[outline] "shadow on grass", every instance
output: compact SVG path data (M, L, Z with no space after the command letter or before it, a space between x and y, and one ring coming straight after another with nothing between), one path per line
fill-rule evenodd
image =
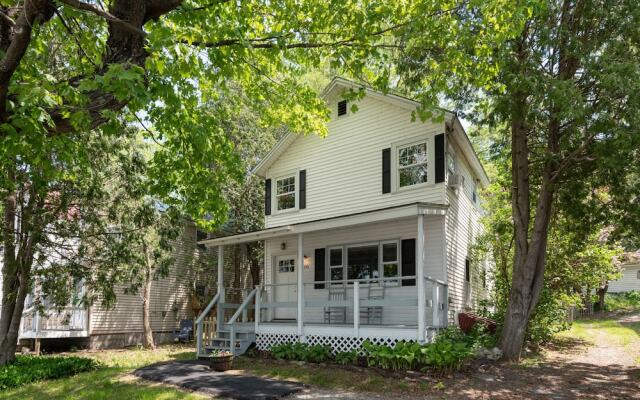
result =
M0 391L0 399L48 400L63 399L130 399L151 400L155 399L172 400L189 400L202 399L203 397L170 387L149 383L124 375L122 368L108 368L98 371L79 374L73 377L23 386L14 390Z

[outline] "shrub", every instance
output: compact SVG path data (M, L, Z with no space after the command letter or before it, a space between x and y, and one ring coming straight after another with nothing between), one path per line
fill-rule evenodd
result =
M423 360L423 346L414 342L399 342L393 347L382 345L375 345L368 341L364 341L363 347L367 355L367 362L369 366L374 366L386 369L401 370L409 370L416 369L418 365L422 364Z
M631 292L617 293L607 293L605 297L605 308L607 311L618 312L629 312L636 311L640 310L640 291L629 291Z
M351 350L353 351L344 352L340 352L335 355L335 359L336 363L343 365L353 364L357 364L359 357L357 350Z
M424 350L425 364L432 369L443 373L447 373L459 370L463 366L465 362L473 358L475 353L473 344L467 341L455 341L447 338L443 338L425 346Z
M316 363L325 362L331 358L331 348L327 346L317 345L309 345L305 343L286 343L284 344L276 345L271 348L272 355L277 359L296 360Z
M55 379L75 375L82 372L91 371L100 368L100 364L96 361L92 359L73 356L54 356L56 357L42 356L18 355L15 362L6 366L0 367L0 390L4 390L43 380Z

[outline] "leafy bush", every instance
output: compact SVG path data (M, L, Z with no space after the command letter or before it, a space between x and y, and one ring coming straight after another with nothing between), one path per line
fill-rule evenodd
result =
M423 354L424 346L414 342L399 342L393 347L382 345L377 345L373 344L369 341L364 341L363 347L367 355L367 362L369 366L374 366L386 369L401 370L409 370L416 369L418 365L422 364L424 360Z
M54 357L18 355L15 362L6 366L0 367L0 390L4 390L43 380L54 379L75 375L82 372L91 371L100 368L100 364L96 361L92 359L73 356L58 356Z
M640 310L640 291L629 291L631 292L617 293L609 293L605 295L605 307L607 311L618 312L629 312L636 311Z
M425 346L424 351L425 363L428 367L441 372L446 373L459 370L463 366L465 362L474 357L474 348L473 344L466 341L454 341L447 338L437 340L430 344Z
M284 344L276 345L271 348L272 355L277 359L296 360L317 363L328 361L331 357L331 348L327 346L317 345L309 345L305 343L286 343Z
M355 364L358 362L359 356L357 351L355 350L351 350L353 351L344 352L340 352L335 355L335 362L342 365Z
M387 369L400 370L412 370L429 368L441 372L448 372L459 370L465 362L474 357L475 349L495 340L481 329L477 329L471 335L466 335L457 328L449 328L440 332L432 343L422 345L414 342L398 342L395 347L391 347L383 345L375 345L367 340L363 345L366 352L368 365Z

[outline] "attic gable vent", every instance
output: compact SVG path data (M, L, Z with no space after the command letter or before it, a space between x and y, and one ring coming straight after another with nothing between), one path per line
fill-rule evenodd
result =
M346 115L347 111L347 101L345 100L343 100L338 102L338 116L341 116Z

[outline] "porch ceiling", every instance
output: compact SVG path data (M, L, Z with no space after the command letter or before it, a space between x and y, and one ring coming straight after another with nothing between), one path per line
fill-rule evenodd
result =
M229 245L250 242L296 234L312 232L385 221L414 216L423 215L445 215L448 205L419 202L406 205L392 207L353 214L278 227L270 228L262 230L217 238L202 240L197 243L212 246Z

